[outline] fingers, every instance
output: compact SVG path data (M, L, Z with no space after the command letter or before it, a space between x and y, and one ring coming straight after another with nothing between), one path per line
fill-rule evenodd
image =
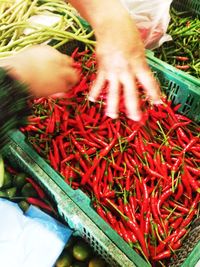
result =
M110 74L108 78L109 84L109 88L107 98L107 102L106 115L112 118L112 119L116 119L118 116L119 97L119 83L117 79L116 78L115 74Z
M96 80L93 85L90 91L89 96L89 100L93 102L95 102L95 101L100 93L105 83L105 78L104 73L100 71L97 76Z
M78 82L79 78L78 72L74 69L72 67L66 66L68 67L62 68L61 73L61 80L62 78L65 82L68 88L69 87L70 87L74 85Z
M133 76L128 73L122 73L120 76L120 80L123 86L125 105L125 106L127 110L127 116L131 119L135 121L139 121L141 118L141 114L138 103L138 96L135 81L133 77Z
M74 61L72 58L66 55L61 54L61 64L62 66L66 66L66 67L70 65L72 66Z
M146 91L147 94L155 104L160 103L160 98L161 94L159 85L149 68L146 64L146 63L141 67L137 67L137 68L135 71L136 76L141 83L144 87Z

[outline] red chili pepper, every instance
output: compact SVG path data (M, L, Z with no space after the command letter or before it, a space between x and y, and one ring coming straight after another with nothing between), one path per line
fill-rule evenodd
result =
M173 243L169 246L174 250L175 250L179 249L182 245L182 244L181 240L179 240L175 243Z
M181 154L185 154L189 149L190 151L190 149L195 143L199 141L199 137L194 137L194 138L190 140L190 141L187 145L182 151Z
M177 193L176 194L175 199L176 201L180 199L180 198L183 194L184 191L182 182L179 180Z
M184 131L180 126L177 130L177 134L180 135L180 136L184 142L188 143L189 141L189 139Z
M182 212L187 214L189 211L189 209L184 206L182 206L179 204L172 202L174 201L168 200L168 202L170 205L171 206L174 208L176 208L176 210L182 211Z
M121 237L123 238L123 233L120 228L118 224L116 224L114 229L120 236Z
M188 165L187 164L186 169L190 172L191 172L195 175L200 176L200 169L198 168L194 168Z
M184 171L186 176L189 181L190 184L193 189L199 193L200 193L200 189L197 182L195 180L190 173L187 168L184 168Z
M172 242L175 243L181 238L188 232L188 230L184 228L181 229L177 231L176 229L176 233L177 232L175 237L174 238Z
M132 141L138 133L138 129L140 128L139 124L136 128L135 130L134 128L134 130L126 139L128 143Z
M135 221L128 219L125 223L130 229L131 230L132 230L139 242L143 251L145 256L146 256L148 259L149 255L145 241L144 236L140 229Z
M128 232L125 227L121 221L119 221L119 225L123 235L124 240L131 245L132 243L132 237L131 239L128 233Z
M79 138L78 140L91 147L101 148L101 146L91 141L84 138Z
M25 131L31 131L36 132L43 133L43 131L37 127L33 125L29 125L25 127Z
M55 121L57 132L59 132L60 120L61 122L60 114L59 105L58 107L55 103L54 107Z
M191 67L188 65L176 65L175 67L178 69L183 70L187 70Z
M143 166L146 171L149 175L151 175L160 179L163 179L163 176L157 172L153 170L152 170L147 166Z
M72 58L74 59L78 54L79 47L76 47L76 48L71 55Z
M96 210L98 214L99 214L102 219L104 219L104 222L105 220L108 224L108 221L106 217L106 214L102 207L100 205L96 205Z
M55 159L53 154L51 150L49 152L49 159L52 166L57 172L58 170L58 165L56 160Z
M170 251L169 249L165 251L160 253L160 254L157 255L153 257L153 260L157 261L171 257L171 249Z
M30 197L26 198L26 199L29 204L35 205L50 212L54 211L53 210L52 207L48 205L44 202L36 198Z
M161 226L160 224L157 224L158 231L161 236L164 237L165 237L165 235L164 231Z
M54 158L58 166L59 162L60 164L60 159L59 150L56 142L53 138L52 141L54 154Z
M77 148L81 155L83 155L88 162L91 163L91 162L87 154L87 151L77 142L79 141L76 141L75 137L72 135L70 135L70 137L72 141L72 142Z
M142 180L143 194L143 203L142 205L144 214L146 214L149 208L149 196L147 186L144 181L145 180Z
M135 168L137 165L136 161L128 154L125 152L124 153L124 159L127 166L134 174L135 172Z
M167 197L169 197L173 194L173 190L171 188L167 190L168 191L163 192L161 196L158 201L157 209L158 211L158 213L161 217L161 214L160 209L165 200L169 198Z
M30 178L26 178L26 179L33 187L37 193L40 198L43 199L45 197L45 193L44 192L40 187L34 180Z
M186 190L187 195L191 200L192 198L192 190L190 184L190 183L185 172L182 174L182 182Z
M63 159L67 158L67 153L66 153L63 141L63 137L61 136L58 140L58 144L59 150L61 154Z
M190 59L188 57L180 56L179 56L174 57L178 60L183 61L188 61Z
M135 197L135 196L130 195L129 197L129 201L131 209L132 209L132 210L134 214L137 206L137 203Z
M168 243L175 237L176 233L174 233L172 234L167 237L162 241L161 241L157 247L155 249L157 255L163 252L163 251Z
M92 139L99 144L104 147L106 147L108 144L100 138L97 136L93 134L89 134L89 138L90 136L91 138Z
M74 156L76 155L72 154L68 156L61 161L61 166L64 162L65 163L74 159L76 157Z
M126 181L126 183L125 190L129 192L130 188L130 177L131 173L129 169L127 172Z
M106 217L111 226L115 227L115 225L117 222L116 218L114 217L110 211L106 209Z
M102 158L106 156L115 144L116 142L116 138L118 137L116 137L102 150L101 150L100 154L94 159L92 167L89 168L87 172L82 178L81 185L85 184L89 177L95 169L99 163Z
M70 166L66 165L64 169L63 174L65 178L65 183L66 181L69 185L70 170L71 170Z
M55 115L56 114L52 113L52 116L51 116L48 124L46 129L46 133L49 134L53 134L55 130Z
M151 214L150 210L148 210L146 215L144 227L144 234L147 239L149 234L150 222Z
M180 217L176 219L170 226L172 228L176 230L180 225L182 223L183 219L183 217Z
M153 216L158 224L159 223L160 223L159 213L158 209L157 196L157 191L154 195L154 192L151 196L150 200L151 208Z

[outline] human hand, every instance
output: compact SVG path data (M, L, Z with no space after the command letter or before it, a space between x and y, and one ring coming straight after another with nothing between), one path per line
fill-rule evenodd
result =
M73 61L71 58L59 52L55 49L49 46L45 45L35 45L20 52L11 58L7 60L7 66L10 70L11 75L12 75L17 79L25 83L29 86L29 90L33 95L38 97L42 96L46 96L57 93L63 92L71 88L78 80L78 75L75 69L72 67Z
M160 98L160 91L159 86L146 62L144 45L143 44L138 31L132 19L128 14L124 13L121 15L119 13L116 20L110 16L110 21L105 20L104 26L102 32L98 32L97 37L97 45L96 50L98 65L98 71L97 78L92 87L89 96L90 101L95 101L100 93L106 81L109 83L107 99L107 103L106 114L112 118L117 118L118 114L119 98L121 85L123 90L125 106L127 111L127 116L131 119L137 121L141 119L141 113L138 102L138 94L136 86L136 79L142 84L146 91L146 93L154 103L159 102Z

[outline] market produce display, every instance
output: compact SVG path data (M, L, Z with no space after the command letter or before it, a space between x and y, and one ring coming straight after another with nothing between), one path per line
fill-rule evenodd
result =
M75 40L83 44L92 49L95 41L91 40L93 33L91 30L87 30L88 25L85 25L86 22L79 17L75 9L64 1L60 0L51 1L47 0L37 1L25 0L18 1L15 0L11 1L0 1L0 30L1 34L0 39L0 58L12 55L18 51L28 46L36 44L49 43L54 47L59 49L62 46L72 40Z
M170 24L168 28L168 33L172 36L172 41L166 42L160 47L154 50L155 52L155 56L181 70L185 71L190 74L200 79L200 21L197 15L194 19L194 16L185 11L186 12L179 12L172 8L171 9L170 13L171 19Z
M200 149L199 126L186 117L176 112L181 105L172 106L171 101L163 96L163 104L157 105L151 105L144 95L142 86L138 84L140 92L140 102L143 112L143 119L139 122L133 122L125 117L123 101L121 101L119 119L113 120L104 115L105 102L107 86L102 93L98 102L94 104L88 101L87 95L91 82L96 78L96 57L87 51L79 52L77 48L71 56L76 60L75 66L82 72L80 83L63 98L50 97L34 99L32 105L33 114L29 119L29 125L21 129L27 136L29 141L42 157L49 161L54 169L60 173L65 181L75 189L80 188L91 198L94 207L100 216L132 247L153 265L167 266L167 259L175 256L175 252L180 248L183 241L189 232L191 222L199 216L200 180Z
M8 164L4 164L2 157L0 160L0 176L1 180L0 191L0 197L2 197L18 203L19 207L25 212L26 212L30 204L34 205L41 209L55 218L59 220L59 216L55 206L44 191L42 189L33 179L28 177L24 172L20 172L10 167ZM57 267L110 267L100 256L96 255L90 245L80 237L76 236L72 236L66 245L63 251L59 257L55 265Z
M177 112L181 105L173 106L172 101L163 95L163 104L153 105L146 99L142 86L138 83L138 88L140 92L140 102L143 113L143 119L139 122L133 122L125 117L123 100L120 104L120 114L119 119L113 120L105 116L106 85L96 104L88 101L87 94L91 84L96 79L96 58L92 53L95 42L92 31L88 29L75 10L62 0L18 1L0 1L0 57L9 56L26 47L35 44L47 43L62 51L66 51L64 45L72 41L76 46L82 44L81 49L77 48L72 55L75 60L74 66L81 72L81 78L79 84L70 92L61 98L54 97L33 99L30 103L33 113L28 120L28 125L21 129L35 149L63 178L74 190L79 188L89 196L95 210L134 250L153 266L168 266L170 258L175 258L185 239L189 234L192 222L199 217L200 179L200 126ZM173 40L164 44L159 48L155 50L155 55L164 61L200 79L200 42L199 37L200 21L186 12L178 12L171 8L171 21L168 31ZM48 198L43 190L30 178L23 173L18 173L7 165L5 171L3 161L0 157L0 197L4 197L19 203L22 209L26 210L30 203L37 206L54 217L58 216L56 208ZM109 266L102 259L95 256L88 244L78 237L73 237L56 263L56 267L71 266L81 266L98 267ZM53 19L54 23L49 23L49 16ZM41 23L41 17L45 24Z

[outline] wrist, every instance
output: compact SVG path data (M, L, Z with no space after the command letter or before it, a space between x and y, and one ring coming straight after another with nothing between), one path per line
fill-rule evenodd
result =
M0 59L0 68L2 68L7 71L5 72L12 77L14 79L22 82L20 75L18 74L18 70L17 70L18 68L16 64L15 65L15 61L16 61L14 56L12 56L12 57Z
M27 103L30 96L27 92L26 86L13 78L5 68L0 68L0 124L0 148L7 142L8 133L12 130L17 128L25 124L27 116L31 113Z

